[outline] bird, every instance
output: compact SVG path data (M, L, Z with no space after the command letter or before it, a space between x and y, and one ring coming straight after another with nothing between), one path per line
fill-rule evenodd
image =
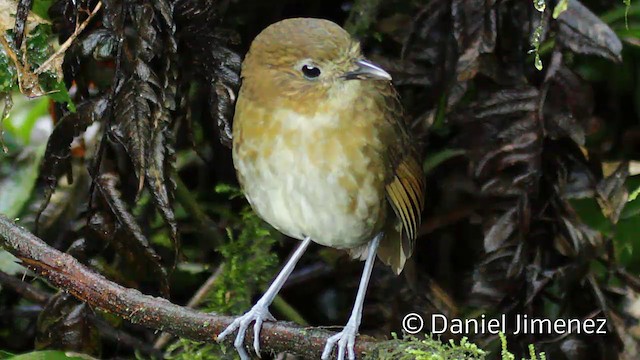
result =
M241 66L242 82L236 103L232 131L232 157L238 180L244 194L255 213L278 231L301 242L263 295L249 311L236 319L216 337L219 342L237 330L234 346L242 360L251 358L244 346L245 333L253 322L255 353L260 356L259 334L264 321L275 321L268 308L311 242L346 251L353 257L365 262L351 315L342 331L328 338L321 358L355 359L355 341L360 324L366 291L376 256L398 275L411 255L420 224L425 200L425 182L418 150L389 73L363 56L360 44L344 29L330 20L311 18L290 18L271 24L255 37Z

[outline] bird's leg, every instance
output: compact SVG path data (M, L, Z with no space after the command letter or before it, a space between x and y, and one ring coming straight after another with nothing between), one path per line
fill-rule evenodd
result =
M249 360L250 358L244 347L244 343L245 333L252 321L255 321L254 328L254 337L253 346L258 356L260 356L259 336L262 324L265 320L274 321L276 320L270 313L268 308L282 287L309 245L311 241L310 237L306 237L298 247L277 276L268 289L258 301L248 312L234 320L223 332L218 335L217 340L219 342L223 341L226 336L238 329L238 333L234 342L235 347L242 360Z
M333 348L337 341L338 345L338 360L344 360L346 351L350 360L355 360L355 340L361 320L364 301L365 296L375 260L376 256L376 252L380 241L383 236L382 232L375 236L369 245L368 252L360 282L353 309L349 319L346 325L342 331L332 336L328 339L322 354L322 360L328 360L331 356Z

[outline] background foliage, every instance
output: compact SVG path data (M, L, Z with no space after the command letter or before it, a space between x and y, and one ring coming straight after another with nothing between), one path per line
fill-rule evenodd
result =
M553 359L637 359L638 311L640 228L639 168L640 146L640 5L617 0L503 1L496 0L390 1L118 0L1 0L0 91L8 117L1 123L3 152L0 156L0 212L16 219L55 247L64 250L117 283L204 309L237 314L247 309L295 244L269 228L250 211L236 187L229 146L233 102L240 83L240 62L252 38L268 24L289 16L327 17L343 25L363 43L366 54L391 72L425 156L424 169L428 177L428 204L415 255L404 276L396 278L386 267L375 268L360 332L382 338L401 332L400 321L407 312L467 317L526 314L530 317L559 318L606 317L609 327L607 336L565 335L510 336L505 343L517 357L531 356L530 343ZM230 358L215 345L168 339L95 310L50 287L13 262L10 254L0 251L0 347L10 354L39 349L71 350L104 358L131 357ZM275 317L313 325L343 324L348 316L362 265L336 250L312 247L273 306ZM457 357L466 350L419 338L410 343L398 340L397 350L418 358L433 351ZM475 336L471 340L492 358L509 355L498 335ZM442 339L468 344L454 334L444 334ZM52 46L55 37L68 48Z

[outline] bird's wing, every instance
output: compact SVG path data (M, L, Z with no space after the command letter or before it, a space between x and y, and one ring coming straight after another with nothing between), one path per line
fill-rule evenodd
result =
M392 125L395 141L392 141L388 151L392 171L385 184L386 196L398 220L387 224L385 240L381 243L379 251L381 260L391 266L397 274L401 271L407 258L412 254L413 247L421 222L421 216L425 201L425 185L424 174L421 167L418 152L414 149L415 144L408 131L407 125L404 121L402 109L395 91L390 85L388 94L385 98L385 109L387 121Z
M386 184L386 195L397 217L401 220L403 232L406 237L413 241L417 236L421 220L421 215L424 205L425 198L424 181L422 174L422 170L419 164L413 156L407 155L398 163L394 171L394 175L390 182Z

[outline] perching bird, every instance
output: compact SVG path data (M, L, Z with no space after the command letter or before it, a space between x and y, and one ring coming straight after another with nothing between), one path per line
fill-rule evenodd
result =
M403 118L402 109L387 72L363 58L359 45L343 28L328 20L295 17L270 25L255 38L242 65L242 84L236 106L233 128L233 160L241 186L251 206L259 216L279 231L302 242L263 296L250 311L238 318L218 336L218 342L238 329L234 344L242 359L250 358L243 345L246 330L254 320L254 350L259 354L259 333L264 320L274 320L268 308L311 241L326 246L346 250L355 258L365 259L365 265L352 313L343 331L328 339L321 359L329 359L337 342L339 359L355 359L354 342L360 323L365 294L376 254L397 273L401 272L407 258L411 255L424 203L424 179L419 160Z

